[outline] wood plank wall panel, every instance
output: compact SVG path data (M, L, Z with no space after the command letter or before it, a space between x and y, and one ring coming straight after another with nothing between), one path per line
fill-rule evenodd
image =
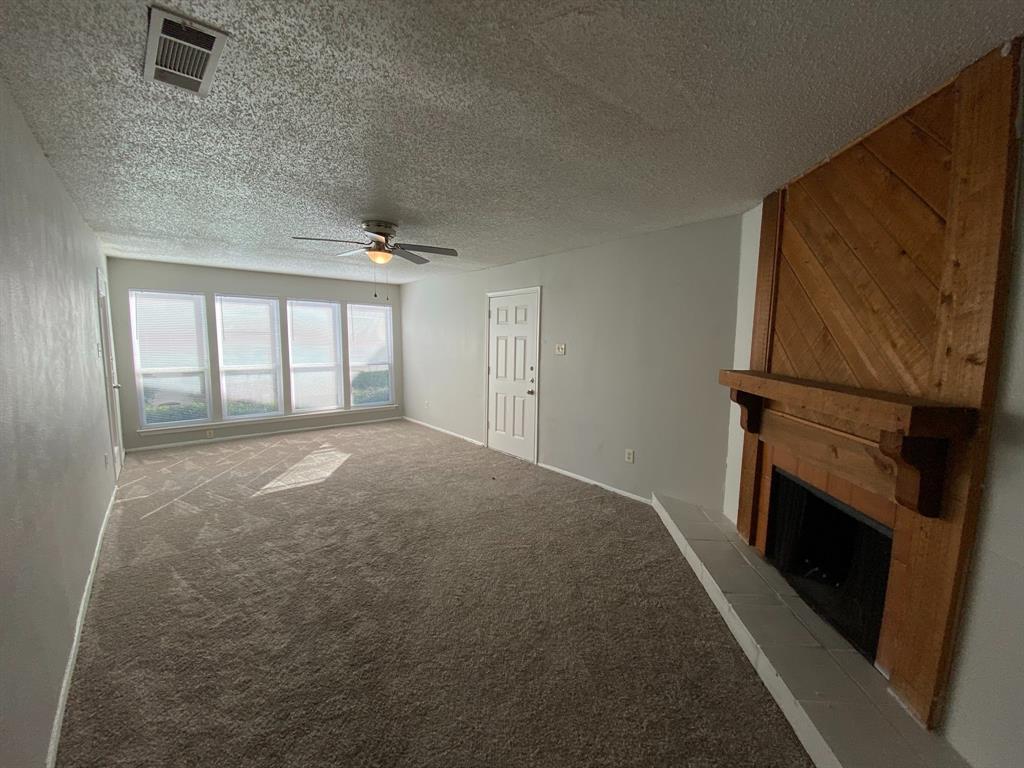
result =
M784 468L876 519L892 521L894 540L885 612L876 665L890 676L892 688L924 723L933 727L941 717L966 573L980 505L1001 342L1011 235L1016 147L1014 122L1018 90L1019 40L970 66L953 82L765 201L751 368L800 378L918 396L981 409L981 426L975 437L956 446L949 458L943 516L934 520L912 513L858 480L857 470L803 448L792 421L773 417L772 410L787 413L783 405L769 402L763 419L790 447L745 437L739 531L765 552L772 468ZM863 438L862 427L834 418L830 427Z
M892 683L903 698L929 725L938 722L944 704L967 569L973 545L987 462L992 413L1003 347L1003 326L1010 271L1017 142L1015 129L1019 87L1019 41L1009 53L993 52L968 69L956 81L954 129L952 135L954 184L950 201L938 322L938 336L927 394L931 399L980 409L980 428L971 441L956 445L948 461L948 477L942 518L927 520L900 510L900 527L908 529L909 546L905 612L896 633Z

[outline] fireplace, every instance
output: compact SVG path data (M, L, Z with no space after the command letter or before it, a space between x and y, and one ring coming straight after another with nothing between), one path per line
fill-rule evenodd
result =
M883 617L892 547L892 530L783 470L774 468L772 480L766 555L801 597L836 629L871 662L875 660Z

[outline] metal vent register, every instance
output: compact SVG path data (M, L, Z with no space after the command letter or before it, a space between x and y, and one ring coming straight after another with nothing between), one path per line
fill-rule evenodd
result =
M214 73L226 39L226 33L153 6L150 10L149 28L144 75L147 80L155 80L186 89L204 96L209 93Z

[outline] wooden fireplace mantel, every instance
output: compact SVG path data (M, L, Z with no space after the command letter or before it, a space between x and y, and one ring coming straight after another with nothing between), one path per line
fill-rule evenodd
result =
M731 399L741 407L741 427L765 442L784 445L802 458L926 517L940 517L948 444L971 436L978 425L977 409L949 406L915 398L752 371L721 370L718 381L731 389Z

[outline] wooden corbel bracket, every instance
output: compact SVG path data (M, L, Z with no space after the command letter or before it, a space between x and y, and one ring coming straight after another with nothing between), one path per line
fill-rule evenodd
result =
M948 443L946 438L922 437L909 437L899 432L881 431L879 442L880 453L894 461L895 469L894 499L897 503L926 517L940 518Z
M734 388L730 390L730 399L741 408L740 426L747 432L758 434L760 430L764 399L760 396Z

